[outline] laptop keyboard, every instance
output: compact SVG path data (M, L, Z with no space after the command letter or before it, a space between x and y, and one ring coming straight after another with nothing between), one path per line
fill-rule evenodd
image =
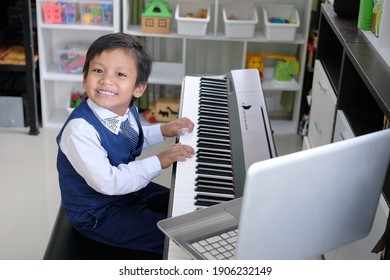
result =
M207 259L219 260L228 259L232 259L234 256L238 231L238 228L224 233L213 236L191 243L191 245L196 251Z

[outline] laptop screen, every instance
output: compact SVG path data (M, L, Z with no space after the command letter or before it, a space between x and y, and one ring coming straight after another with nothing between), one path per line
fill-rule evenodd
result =
M239 232L236 259L309 259L318 256L364 237L370 232L390 159L390 130L386 130L319 147L256 163L251 166L247 172L242 209L240 219Z

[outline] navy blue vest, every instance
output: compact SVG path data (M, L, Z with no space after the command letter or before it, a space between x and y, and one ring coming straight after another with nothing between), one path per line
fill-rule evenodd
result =
M87 184L83 177L78 174L59 147L57 159L57 168L59 175L59 182L61 193L62 203L65 209L79 213L86 212L97 214L104 212L106 208L116 204L122 204L126 198L130 198L133 194L108 196L97 192ZM136 150L130 154L129 146L126 137L120 133L116 135L106 128L96 116L87 104L85 99L70 115L56 139L58 144L61 138L64 128L70 120L77 118L82 118L92 125L97 131L100 137L102 147L107 151L108 159L113 166L117 166L122 163L126 164L134 160L141 153L144 139L139 117L135 107L131 108L133 114L136 118L138 124L140 137Z

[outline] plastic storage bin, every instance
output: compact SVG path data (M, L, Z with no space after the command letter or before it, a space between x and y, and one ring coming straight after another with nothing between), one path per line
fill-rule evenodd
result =
M210 20L210 2L194 1L181 1L176 5L175 18L177 20L178 28L178 34L183 35L203 36L206 35L207 29L208 24ZM202 13L202 18L197 16Z
M64 24L75 24L78 19L78 9L76 1L72 0L67 0L69 1L63 0L65 1L57 1L59 2L54 1L42 2L43 22L47 23Z
M225 3L222 8L223 18L225 25L225 36L227 37L246 38L254 36L255 26L258 22L258 18L257 11L253 4L249 2L236 2L234 3Z
M81 24L104 25L108 26L112 25L113 15L112 16L113 11L112 2L108 1L85 1L79 3L80 15Z
M73 43L75 44L70 44L63 49L56 50L59 58L59 70L64 73L77 74L81 74L86 58L87 48L87 44L77 43Z
M295 37L296 30L300 24L299 15L297 11L293 5L275 4L263 4L262 6L264 22L264 29L265 35L268 40L281 41L293 41ZM296 23L271 23L270 19L277 18L284 20L289 20L294 19Z

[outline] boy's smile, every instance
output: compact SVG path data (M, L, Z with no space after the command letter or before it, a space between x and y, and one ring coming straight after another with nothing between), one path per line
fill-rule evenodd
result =
M115 92L100 90L98 90L97 93L102 95L106 95L113 96L117 94Z
M93 58L90 63L88 72L83 82L83 86L86 90L89 98L98 105L111 111L119 115L123 116L127 109L133 96L137 98L141 97L146 87L146 85L135 87L135 83L137 78L137 66L133 55L122 49L116 49L111 51L105 51Z

